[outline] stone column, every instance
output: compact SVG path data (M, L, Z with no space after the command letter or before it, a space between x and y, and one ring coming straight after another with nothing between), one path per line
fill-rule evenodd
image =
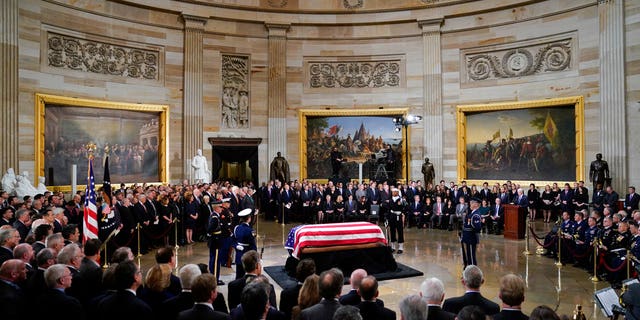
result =
M184 78L183 101L183 156L188 160L196 154L197 149L203 149L203 33L207 18L188 15L183 15L185 27L184 36ZM188 161L184 161L184 166L183 177L189 177L192 169ZM209 158L206 154L203 150L203 155Z
M18 94L19 96L18 85L19 80L18 75L18 22L19 12L18 0L2 0L0 5L0 44L0 146L0 176L4 174L8 168L14 168L15 172L19 174L18 148L19 144L18 123Z
M423 88L424 104L423 108L424 136L424 157L428 157L434 166L435 174L434 183L443 178L443 151L442 98L442 79L441 56L441 34L440 30L444 20L440 19L420 20L417 22L422 29L423 43Z
M286 103L286 34L290 26L289 24L277 24L265 23L268 30L268 132L268 157L269 161L275 157L277 152L281 152L282 156L289 158L287 151Z
M601 118L600 129L601 151L604 160L608 162L612 179L612 186L622 197L626 192L628 180L627 172L626 105L625 99L624 18L624 0L598 0L600 28L600 100ZM595 155L587 155L587 159L595 159Z

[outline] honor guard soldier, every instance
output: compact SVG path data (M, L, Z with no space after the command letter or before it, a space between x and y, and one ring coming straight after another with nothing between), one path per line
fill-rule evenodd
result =
M387 219L391 230L391 251L395 252L397 241L398 247L397 251L399 254L403 253L403 247L404 239L403 230L404 216L407 205L406 200L399 195L399 190L395 187L392 191L392 196L389 202L389 211L387 215Z
M233 233L236 243L235 247L236 251L235 261L236 265L236 279L243 277L245 273L241 259L244 253L251 250L257 250L257 247L255 237L255 231L251 228L250 224L252 217L252 209L244 209L238 213L240 223L235 227Z
M471 213L461 219L463 219L461 234L461 242L463 254L463 260L465 269L469 265L477 265L476 253L477 245L479 242L479 237L478 235L482 227L482 219L478 209L479 208L480 200L476 198L472 198L470 202L470 209Z
M208 244L210 257L209 258L209 270L215 275L218 285L224 285L223 281L219 280L220 268L221 268L220 251L224 241L225 237L223 234L223 222L221 218L222 206L220 201L212 201L213 211L208 219L207 234L209 237ZM230 236L227 231L226 237Z

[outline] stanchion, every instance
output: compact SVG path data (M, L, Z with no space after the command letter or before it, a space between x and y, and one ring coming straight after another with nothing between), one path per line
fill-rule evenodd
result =
M142 256L141 251L140 231L140 223L138 223L136 227L137 231L137 257L141 257Z
M529 249L529 241L530 223L529 214L527 217L526 224L525 243L525 251L522 253L525 255L531 255L531 253Z
M626 259L627 276L626 279L632 278L631 277L631 264L630 266L631 258L631 253L629 252L627 252Z
M598 247L595 242L593 246L594 247L593 258L594 263L593 264L593 276L589 279L593 282L598 282L600 281L597 275L597 271L598 251Z
M284 208L285 210L284 206L285 206L283 203L282 208L282 225L284 228L285 224L285 211Z
M174 225L174 238L176 253L177 255L177 252L180 247L178 244L178 234L177 223L181 221L176 217L173 221Z
M558 231L558 256L558 260L555 264L556 266L561 267L562 267L562 258L561 254L562 254L561 250L562 246L562 232L560 231Z

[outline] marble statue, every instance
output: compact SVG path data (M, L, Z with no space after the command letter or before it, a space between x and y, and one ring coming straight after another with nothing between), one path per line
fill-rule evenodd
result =
M33 186L29 180L28 175L26 172L22 174L17 176L16 179L17 181L15 189L15 193L21 200L24 196L28 195L32 197L38 194L38 190L34 187Z
M13 168L8 168L6 173L5 174L2 178L2 190L6 191L7 193L11 195L15 195L14 191L17 183L16 176Z
M39 179L39 183L37 187L37 192L41 194L43 194L48 191L45 185L45 177L43 176L39 176L38 181Z
M590 167L589 175L589 179L593 184L593 190L596 190L599 183L604 189L608 185L608 181L610 178L609 173L609 169L607 161L602 160L602 154L597 152L596 156L596 160L592 161Z
M209 183L209 181L211 174L210 170L208 168L208 163L206 158L202 154L202 150L198 148L197 152L192 161L192 166L194 170L194 183Z

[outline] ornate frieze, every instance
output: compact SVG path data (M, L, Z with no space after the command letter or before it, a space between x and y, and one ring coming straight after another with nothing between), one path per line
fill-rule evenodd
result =
M222 82L221 119L223 128L238 129L249 128L250 104L250 97L249 93L250 85L249 73L250 67L249 55L238 55L222 54Z
M492 51L477 52L477 50L462 51L464 64L466 71L466 82L474 82L492 79L511 78L521 77L554 72L570 70L572 66L572 53L573 37L550 41L522 44L508 47L496 48Z
M333 61L315 61L312 59L308 60L306 64L308 87L312 89L331 88L345 88L349 89L372 88L394 88L402 86L402 79L404 79L404 60L400 58L387 59L381 60L356 60L346 61L342 58L337 58Z
M160 50L151 50L86 39L52 32L47 32L46 50L47 54L47 66L100 74L121 76L129 78L151 80L159 80Z
M364 1L365 0L343 0L343 4L344 8L349 9L358 9L363 7Z

